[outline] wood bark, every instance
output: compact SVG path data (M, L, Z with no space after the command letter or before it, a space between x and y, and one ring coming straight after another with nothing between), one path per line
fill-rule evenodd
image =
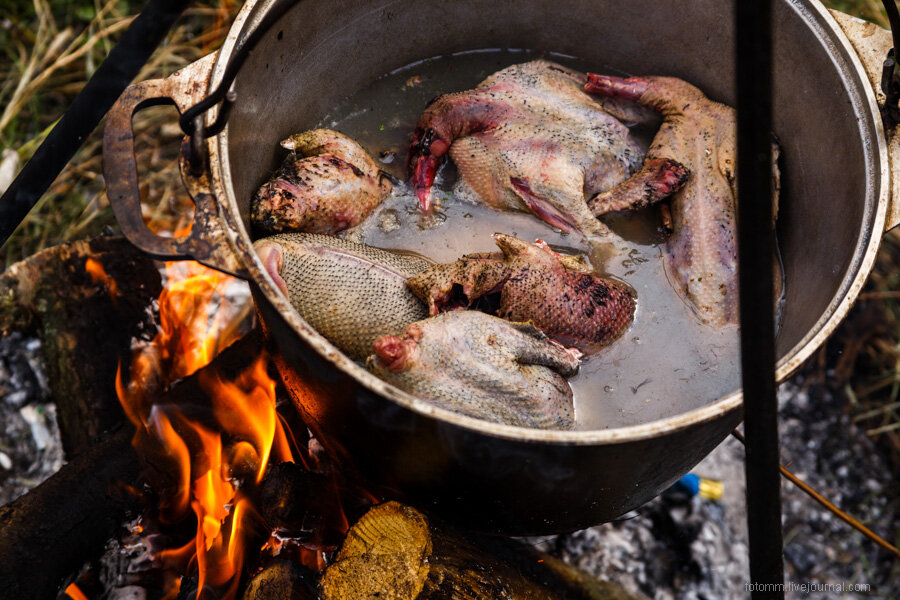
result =
M139 470L139 459L130 444L133 429L123 426L117 432L82 452L47 480L25 495L0 509L0 596L22 600L55 598L62 581L90 558L99 554L105 544L124 523L129 513L137 513L141 499L122 484L135 484Z
M70 459L89 447L107 431L124 420L115 389L115 375L120 360L129 358L132 338L150 338L156 331L156 321L151 307L161 291L161 278L155 262L122 238L106 236L93 239L66 243L42 251L10 267L0 277L0 334L15 330L36 334L40 339L51 394L56 404L61 437L66 455ZM89 260L93 261L91 270L86 268Z
M419 600L495 598L514 600L634 600L638 598L611 583L597 581L556 559L521 548L514 542L468 535L436 522L413 508L394 502L389 502L372 508L351 528L334 563L326 569L320 585L322 600Z

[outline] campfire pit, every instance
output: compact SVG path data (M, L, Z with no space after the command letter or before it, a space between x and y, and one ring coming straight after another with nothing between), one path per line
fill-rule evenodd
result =
M686 393L661 398L622 426L565 431L543 431L492 424L435 407L380 380L336 349L296 313L253 251L248 205L255 189L278 164L276 141L318 123L340 100L385 73L428 56L501 46L562 53L632 73L665 73L689 80L718 100L733 104L734 17L730 3L693 2L677 7L650 2L600 3L567 0L548 13L542 1L498 9L490 2L419 3L301 2L283 12L275 2L262 1L246 3L221 51L161 80L142 82L128 90L110 116L103 153L111 202L125 234L144 250L159 257L189 257L250 280L260 316L279 349L280 372L288 390L314 432L337 454L349 456L370 479L401 491L452 521L465 522L478 529L519 535L560 533L615 519L666 489L723 440L741 420L741 390L733 390L716 399ZM786 379L823 343L849 310L872 266L882 232L899 220L890 199L888 144L869 77L841 25L817 1L775 2L776 90L776 133L782 140L783 177L778 233L787 281L782 327L777 338L778 381ZM190 235L175 240L152 235L138 219L139 192L132 153L131 119L135 111L152 102L173 102L183 114L215 91L220 99L231 87L236 94L225 129L193 144L201 151L181 171L199 210ZM202 115L206 128L216 124L216 108ZM255 36L256 26L273 14L268 31ZM259 39L251 54L241 50L249 39ZM347 66L343 58L350 54L361 58ZM799 56L810 68L794 68ZM848 26L857 42L864 35ZM488 21L475 15L497 14Z
M328 353L328 347L312 345L320 353L276 354L271 357L284 375L292 399L299 402L306 411L305 416L321 436L321 441L309 441L304 434L291 440L283 421L296 416L279 416L273 411L266 419L266 427L248 426L252 420L248 415L228 424L234 428L226 429L224 421L232 420L210 402L195 404L198 397L241 396L240 403L276 405L276 395L267 391L276 387L275 374L262 359L254 358L245 369L235 372L233 378L222 378L217 365L197 372L196 379L191 376L198 363L177 364L194 351L172 355L160 354L159 346L128 366L120 380L120 395L125 401L127 417L138 426L138 444L145 456L145 466L157 466L157 477L147 476L159 502L154 508L159 514L160 527L174 527L172 521L196 518L195 537L181 546L184 551L165 556L172 559L172 570L189 573L192 561L198 565L197 579L183 579L179 587L185 590L207 587L226 590L232 595L237 594L237 582L247 575L248 568L238 566L238 522L253 521L247 509L256 506L262 531L276 529L289 534L305 533L310 528L306 519L319 523L336 521L324 529L346 530L352 520L347 518L346 508L338 511L339 517L327 514L315 516L297 515L286 509L295 505L294 501L280 503L279 498L308 498L310 486L323 490L337 489L335 471L315 448L325 446L339 459L353 453L359 458L359 448L345 454L346 446L323 434L318 418L328 411L329 427L334 427L335 414L347 408L336 409L324 406L333 399L333 392L357 393L353 383L343 378L325 401L320 382L315 377L297 376L298 370L307 375L318 365L326 369L341 365L340 358ZM325 566L325 555L333 552L337 545L336 538L317 529L317 534L324 537L308 543L292 542L297 536L272 535L266 540L256 540L251 533L242 534L252 540L261 541L265 552L296 552L300 562L316 570ZM292 593L303 594L307 588L303 583L308 575L274 559L250 584L249 590L259 590L267 587L269 581L290 582ZM413 475L414 481L403 480L400 485L413 493L421 492L421 497L435 497L430 488L437 476L428 468L440 464L446 457L423 446L424 465L417 462ZM204 187L207 183L186 172L205 219L215 220L213 205L209 205L209 189ZM497 520L496 516L504 507L504 502L495 502L492 509L495 514L478 525L496 528L534 527L534 520L523 527L519 521L513 524ZM115 298L115 279L85 262L85 271L96 284L106 286ZM231 258L223 259L216 246L216 253L204 256L206 260L224 269L246 274L242 265ZM857 261L861 256L854 255L853 287L871 263ZM197 353L209 359L216 352L210 348L228 345L222 340L212 344L203 343ZM448 495L443 510L460 514L467 502L457 502ZM356 489L355 511L360 514L372 497ZM575 527L567 519L583 519L580 515L562 515L560 522L548 525L552 529ZM256 291L264 306L273 299L264 279ZM117 451L122 445L110 445L115 450L95 455L122 458L126 463L129 454ZM842 315L839 309L828 317L828 325L816 333L817 340ZM379 405L376 416L393 419L398 413ZM270 314L267 320L287 329L297 329L297 323L283 323ZM486 454L482 446L465 458L475 462ZM200 574L199 565L203 563L225 568ZM844 309L858 291L855 287L840 301ZM160 378L156 366L169 363L170 372ZM245 235L231 214L231 232ZM208 478L200 484L192 476L197 468ZM163 450L151 448L157 437L167 442ZM390 459L399 462L401 450L411 454L407 445L396 451ZM794 355L782 374L799 364L799 357ZM331 507L341 504L336 499L340 494L333 490L327 491L336 501L325 503ZM880 224L885 208L882 203L878 207L875 225ZM201 485L216 490L217 495L203 496ZM502 456L508 463L519 458L515 451ZM383 436L367 436L367 443L385 441ZM266 462L281 461L266 475ZM688 463L703 454L703 449L696 448ZM612 510L621 512L628 503L618 502ZM459 477L450 479L449 486L458 485L463 481ZM100 488L107 479L101 473L96 481ZM462 436L455 443L460 444L475 438ZM391 398L391 394L380 388L375 393ZM727 408L736 406L737 396L732 396ZM717 428L730 429L730 422L717 424ZM183 73L182 77L194 75L203 69ZM439 431L452 431L453 437L459 433L455 427ZM300 471L279 465L296 464ZM365 403L366 397L354 397L354 401ZM151 404L146 401L146 394L156 399ZM248 559L251 564L260 564L258 558ZM304 364L305 371L297 368L298 360ZM110 443L120 441L119 436L110 439ZM634 453L643 456L639 445ZM563 457L570 460L573 454L569 452ZM85 433L84 440L96 437ZM199 247L195 245L189 248L193 253ZM629 497L627 502L636 502L635 497ZM400 425L407 425L409 421L400 420ZM188 414L181 410L184 406L189 408ZM510 487L502 480L500 486ZM349 427L351 434L359 432ZM594 514L590 519L602 518ZM150 433L141 433L141 427ZM642 488L641 494L650 493ZM171 534L181 542L180 536Z
M140 335L133 339L106 340L115 365L121 357L115 388L122 406L99 442L82 446L62 470L27 495L0 510L0 582L6 591L19 597L51 598L62 583L71 598L115 597L128 593L143 598L316 598L403 597L414 589L419 599L443 597L452 590L522 598L629 598L611 586L598 583L551 558L515 544L482 538L437 524L416 510L393 502L369 509L380 501L353 470L339 464L307 430L291 402L276 400L283 393L269 359L270 347L257 327L242 335L251 320L239 307L232 309L224 297L231 279L194 263L166 264L165 283L157 303L156 319L148 319L149 298L131 317L108 324ZM142 256L113 238L55 249L11 269L3 283L21 286L21 273L61 255L74 256L65 267L88 288L105 311L120 305L147 273L157 273L151 260L132 272L103 267L116 264L103 253L115 247L117 259ZM48 323L70 313L83 295L69 295L41 315ZM18 296L20 309L30 297L23 293ZM373 569L382 569L379 577L366 576ZM91 441L98 435L79 431ZM101 427L89 418L86 427Z

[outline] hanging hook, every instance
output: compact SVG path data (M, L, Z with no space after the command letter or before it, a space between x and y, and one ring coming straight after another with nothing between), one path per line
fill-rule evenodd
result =
M231 109L237 98L236 92L231 88L226 94L221 107L214 123L206 128L203 123L203 113L199 112L192 120L189 133L190 143L188 147L188 159L192 174L199 175L202 170L206 160L203 141L208 138L221 132L224 128L229 116Z
M244 62L267 31L291 8L302 0L280 0L265 16L251 33L237 46L226 67L221 82L208 96L185 111L178 121L183 132L191 138L189 159L192 171L202 168L205 157L202 156L203 140L219 133L225 128L232 106L238 97L233 84L236 76ZM208 127L203 127L203 114L221 102L221 107L214 123Z

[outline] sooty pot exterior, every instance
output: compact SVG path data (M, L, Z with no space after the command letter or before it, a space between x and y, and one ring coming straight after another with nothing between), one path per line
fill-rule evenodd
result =
M113 110L103 143L110 198L124 232L141 248L161 258L192 258L250 280L263 325L280 350L276 361L300 411L329 448L383 487L472 527L511 534L539 534L569 531L616 518L658 494L710 452L740 422L741 398L739 390L698 407L696 399L666 398L666 413L651 422L594 431L537 431L485 423L432 407L382 382L334 348L299 317L276 288L252 250L248 222L250 196L280 159L274 141L314 125L339 101L393 69L427 57L483 48L527 48L573 55L622 72L680 76L703 88L712 99L733 102L733 18L730 1L712 0L661 3L648 0L589 1L438 0L426 3L409 0L301 0L269 30L242 68L233 85L238 97L225 131L206 141L208 171L182 173L199 209L190 236L180 240L158 238L142 227L129 119L141 106L167 99L183 111L217 85L237 45L275 4L272 0L247 1L218 56L205 58L166 79L133 85ZM775 116L782 154L782 200L778 229L787 289L783 326L778 338L779 380L786 378L827 338L852 305L872 265L889 210L887 146L874 95L860 61L835 19L816 1L781 0L775 7Z

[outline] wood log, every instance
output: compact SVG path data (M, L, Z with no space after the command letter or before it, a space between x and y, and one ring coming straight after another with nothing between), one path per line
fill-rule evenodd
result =
M611 583L594 581L588 576L548 556L525 551L514 542L499 539L491 540L458 531L433 520L412 508L393 501L373 507L350 530L333 564L326 569L320 584L320 594L323 600L434 600L450 598L506 598L510 600L634 600L638 598Z
M115 376L120 359L129 357L132 338L150 338L156 331L156 321L151 308L161 292L161 279L156 263L122 238L105 236L98 238L65 243L42 251L10 267L0 277L0 334L15 330L37 334L42 343L42 351L51 393L56 404L61 438L66 455L70 459L89 447L108 430L124 420L115 389Z
M0 508L0 597L27 599L54 598L63 579L100 553L107 542L125 522L129 513L138 514L143 499L136 493L126 493L128 488L139 488L140 481L171 478L164 460L155 461L153 456L139 456L132 446L134 427L121 425L101 440L78 454L49 479L12 503ZM227 379L233 378L257 358L262 347L262 336L255 330L227 348L207 367L173 385L159 403L209 404L198 382L201 373L215 368Z
M304 467L295 463L282 463L275 465L270 465L256 493L255 506L269 530L278 532L285 537L298 537L321 525L322 516L332 507L323 507L323 501L338 502L334 494L328 493L329 481L325 476L308 470Z
M245 589L242 600L316 600L314 577L312 572L291 561L285 560L276 560L262 570L251 579Z
M540 572L534 575L539 580L550 586L563 587L568 595L579 600L641 600L641 596L633 594L617 584L594 577L572 566L557 558L523 545L521 560L530 557L534 567L543 567L532 569Z
M160 406L169 405L177 406L182 412L198 422L208 422L212 415L212 402L200 382L202 378L213 372L219 374L223 380L229 381L234 379L242 372L253 364L263 350L265 342L260 331L255 327L249 333L221 351L210 364L172 385L155 403ZM140 449L143 472L152 489L163 497L171 497L175 488L180 485L178 458L168 453L166 449L161 447L155 439L145 440L141 437L146 432L138 431L136 442ZM191 432L183 428L179 421L173 424L176 431L186 439L192 439ZM202 458L201 454L194 458Z
M98 555L105 544L125 521L129 513L136 513L140 505L140 497L128 491L122 484L134 484L139 470L138 456L129 444L133 431L128 427L121 427L117 432L82 452L47 480L25 495L0 509L0 596L22 600L55 598L62 581L90 558Z

